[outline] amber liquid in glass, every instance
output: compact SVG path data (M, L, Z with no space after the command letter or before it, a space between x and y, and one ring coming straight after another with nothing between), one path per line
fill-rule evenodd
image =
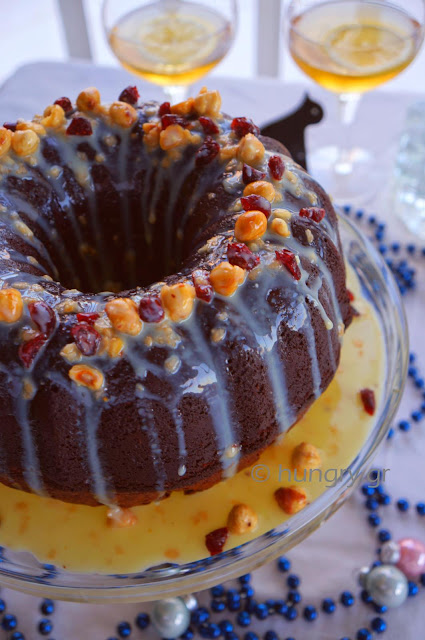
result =
M112 29L109 35L110 45L123 66L131 72L159 85L186 85L195 82L216 66L228 51L233 37L232 25L223 15L204 5L188 2L181 3L173 0L162 0L142 6L122 17Z
M418 22L401 9L390 5L386 6L378 3L341 0L335 0L316 4L291 20L289 37L291 55L300 68L317 83L329 90L339 93L358 93L370 90L394 77L407 67L415 56L421 39L421 28Z

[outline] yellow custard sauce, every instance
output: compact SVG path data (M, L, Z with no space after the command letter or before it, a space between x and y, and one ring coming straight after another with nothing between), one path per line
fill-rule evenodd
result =
M224 550L241 544L276 527L289 517L279 508L273 493L280 487L295 484L293 475L289 478L292 450L302 442L312 444L320 451L322 473L306 473L306 482L295 483L306 490L309 502L317 498L356 457L373 425L375 419L366 413L360 400L359 391L364 388L373 389L379 406L385 363L382 332L372 307L360 295L355 276L349 273L349 286L355 295L355 307L360 312L344 336L341 362L333 382L302 419L276 444L268 448L252 468L245 470L205 491L189 495L175 493L162 502L133 508L138 523L129 528L115 528L107 525L107 507L92 507L67 504L57 500L32 495L0 485L0 544L14 550L31 551L39 560L73 571L108 573L130 573L165 562L185 563L206 557L205 535L225 525L232 506L241 503L248 504L258 515L258 525L254 533L229 536Z

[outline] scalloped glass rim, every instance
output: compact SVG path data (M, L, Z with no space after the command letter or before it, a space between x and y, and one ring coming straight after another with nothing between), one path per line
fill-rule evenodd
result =
M385 439L402 394L408 367L408 338L406 317L398 288L384 260L362 233L345 215L339 214L341 237L346 260L352 267L360 281L363 293L373 305L379 317L384 335L387 359L386 376L383 394L374 425L364 445L350 466L352 474L358 479L354 486L348 473L334 486L329 488L318 498L303 510L278 527L249 542L213 557L183 565L162 565L135 574L112 575L73 573L40 563L29 553L4 549L0 557L0 584L36 595L71 601L98 602L129 602L152 601L205 589L248 572L270 561L302 541L315 530L342 505L368 468L377 448Z

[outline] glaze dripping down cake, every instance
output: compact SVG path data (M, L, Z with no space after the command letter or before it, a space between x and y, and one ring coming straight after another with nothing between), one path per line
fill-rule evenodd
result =
M128 506L150 503L175 491L202 491L255 461L262 451L293 426L332 381L339 363L342 336L352 317L335 212L326 194L291 158L281 143L263 137L250 119L222 115L220 93L203 89L195 98L176 105L141 102L136 87L127 87L112 105L102 105L97 89L82 90L75 105L61 97L31 121L6 122L0 134L0 481L5 485L74 503Z

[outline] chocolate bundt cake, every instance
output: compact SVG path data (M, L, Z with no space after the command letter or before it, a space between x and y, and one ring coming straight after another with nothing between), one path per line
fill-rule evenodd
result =
M73 503L129 506L148 503L179 489L188 492L204 489L256 460L261 451L292 426L331 382L339 362L342 335L351 315L335 212L326 194L291 158L282 145L263 136L249 118L223 116L219 92L202 89L198 96L176 105L148 102L140 104L136 87L128 87L112 105L102 105L96 88L81 92L75 105L62 97L31 121L4 123L0 136L0 483Z

